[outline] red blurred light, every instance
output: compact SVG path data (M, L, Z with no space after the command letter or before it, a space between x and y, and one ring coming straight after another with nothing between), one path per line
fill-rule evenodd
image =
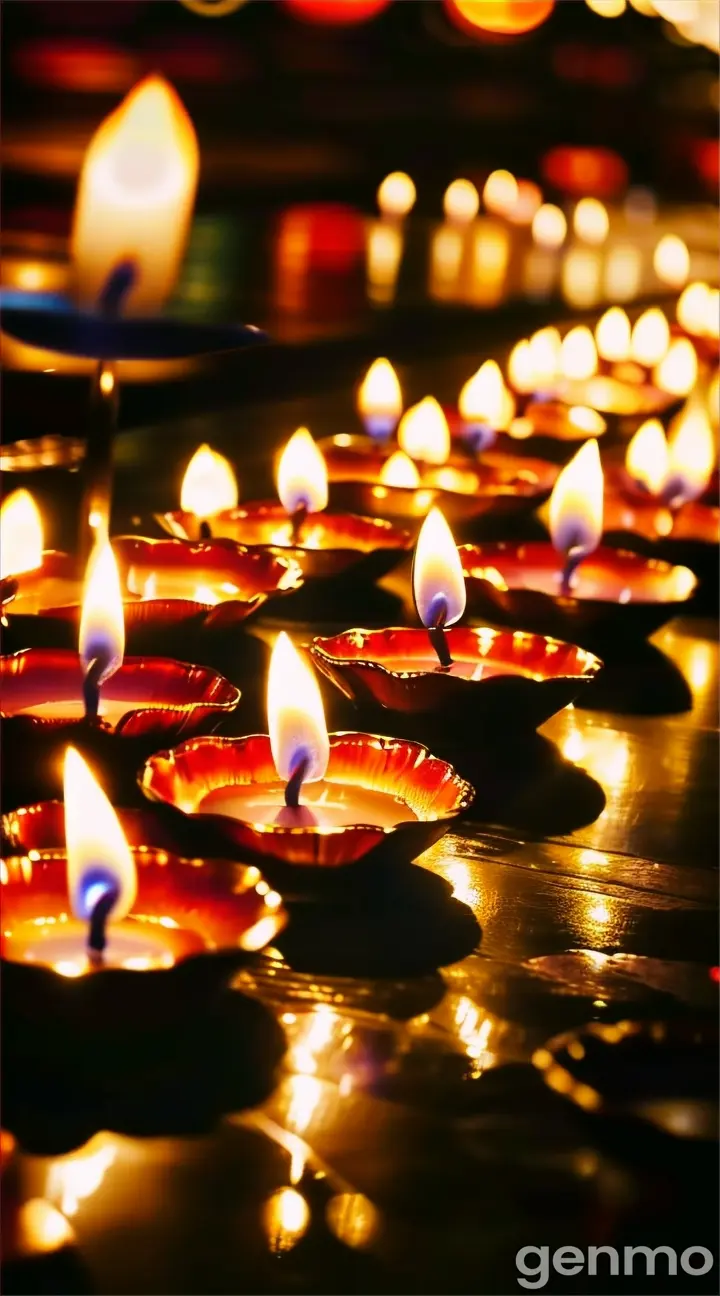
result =
M533 30L542 24L550 15L554 7L554 0L445 0L446 10L455 25L474 35L485 32L498 35L519 35Z
M694 141L692 145L692 157L696 171L706 186L716 193L720 179L720 152L716 137Z
M628 168L623 159L616 153L608 149L591 147L559 146L550 150L542 159L541 168L543 177L549 184L566 193L603 198L610 197L625 188L628 182Z
M710 978L716 983L720 983L720 966L713 966L710 970Z
M283 0L285 7L297 18L309 23L343 26L362 23L374 17L389 5L390 0Z
M48 87L86 92L122 92L129 88L139 76L139 66L136 57L116 46L98 40L54 38L30 41L20 47L15 56L15 65L20 76L29 83Z

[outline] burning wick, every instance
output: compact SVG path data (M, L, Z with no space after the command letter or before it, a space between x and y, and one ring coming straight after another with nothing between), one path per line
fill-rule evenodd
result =
M108 919L120 896L119 886L112 882L104 883L102 893L92 909L89 920L88 943L88 956L91 962L97 965L103 962L102 956L107 943L107 937L106 928Z
M199 538L208 541L212 539L212 530L209 521L206 519L202 519L199 524Z
M99 703L99 691L105 669L108 664L108 659L98 656L89 661L83 683L83 698L86 719L90 722L94 722L98 719Z
M305 753L301 753L294 765L292 773L285 787L284 798L286 807L293 809L298 809L300 792L310 764L310 757Z
M292 543L296 545L300 543L302 528L307 516L308 510L306 502L301 502L292 514L290 519L291 525L291 535Z
M124 302L138 277L138 271L137 264L132 260L125 260L118 263L110 273L98 297L97 305L99 313L109 318L115 317L120 314Z
M122 664L125 642L122 596L118 572L110 542L106 538L96 545L88 564L79 631L79 651L84 673L82 689L86 720L93 724L98 718L101 685L111 677Z
M566 560L561 575L560 587L562 595L567 596L571 593L571 581L575 571L585 556L584 548L575 546L566 553Z
M434 624L428 627L428 636L431 644L438 658L440 665L443 669L448 669L453 665L453 660L449 650L444 630L448 614L447 602L441 594L434 601L438 604Z

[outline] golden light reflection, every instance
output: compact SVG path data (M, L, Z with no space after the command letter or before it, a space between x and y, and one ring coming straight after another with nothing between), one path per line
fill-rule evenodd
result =
M366 270L369 300L378 304L390 304L394 299L398 274L403 255L404 239L402 230L397 224L384 221L379 221L372 224L368 232L366 251Z
M5 496L0 507L0 579L36 570L41 567L44 542L42 520L33 496L26 489L18 489Z
M656 275L664 282L675 288L679 288L687 282L690 268L690 258L687 246L683 240L675 235L669 234L662 237L657 244L653 256L653 264Z
M421 480L419 472L414 462L404 452L399 450L390 456L384 463L380 473L380 481L387 486L415 489L419 486Z
M626 312L620 307L615 306L606 311L601 317L596 326L595 334L598 356L609 361L618 362L627 360L630 356L631 334L630 322Z
M430 283L429 288L430 296L438 300L451 299L459 293L459 283L465 245L463 231L453 226L443 225L433 231L431 243L430 264Z
M563 211L554 204L546 203L541 205L535 213L532 222L532 235L536 244L547 249L554 249L561 246L567 234L567 222Z
M443 200L443 208L445 216L448 220L461 224L470 223L478 214L480 203L480 197L474 183L465 179L457 179L450 184L445 192Z
M592 376L597 371L597 352L592 332L585 326L580 325L571 329L563 340L561 348L560 366L563 377L572 380L583 380Z
M93 1195L100 1187L107 1172L117 1158L117 1145L109 1134L98 1134L84 1147L72 1155L55 1161L49 1168L45 1192L47 1197L58 1205L64 1215L72 1217L78 1212L81 1203Z
M516 204L518 196L518 182L512 173L503 169L492 171L484 185L482 197L485 208L494 214L504 215Z
M671 342L666 353L653 370L653 381L660 389L677 396L687 395L694 387L697 381L698 373L697 354L691 340L684 338L677 338Z
M717 667L717 645L699 640L683 640L683 648L680 658L681 667L691 687L696 700L702 699L709 692Z
M488 360L483 363L477 371L462 387L458 401L458 408L462 418L467 422L481 423L502 431L508 427L515 413L515 402L504 381L501 370L494 360Z
M670 344L670 329L666 317L659 308L653 307L642 313L633 327L631 338L631 358L648 368L654 366L665 356Z
M493 1029L494 1019L464 994L456 998L452 1012L454 1028L464 1047L466 1055L475 1063L474 1074L478 1075L489 1066L493 1065L496 1060L496 1054L488 1048Z
M295 1188L284 1187L271 1194L263 1208L263 1222L270 1251L275 1255L286 1253L297 1245L306 1232L310 1221L310 1211L307 1201Z
M607 210L601 200L589 197L580 200L575 207L573 215L573 228L577 237L584 242L594 245L600 245L606 240L609 230L609 220Z
M302 1072L287 1077L287 1085L289 1092L289 1100L286 1119L290 1130L303 1135L309 1128L314 1117L320 1106L323 1095L323 1083L313 1075ZM312 1058L313 1066L317 1066L316 1059ZM301 1063L306 1058L300 1057ZM291 1061L295 1064L294 1055Z
M619 243L607 248L603 268L603 290L606 298L619 302L628 302L637 297L640 291L642 275L642 255L638 248L631 244Z
M416 200L416 187L409 175L400 171L395 171L387 175L380 185L377 191L377 199L378 207L383 215L395 217L405 217L412 209Z
M400 421L397 437L400 448L413 459L436 465L442 465L447 461L450 451L450 434L446 418L440 405L434 397L428 396L407 410Z
M239 495L237 479L229 460L204 443L194 453L185 472L181 488L180 506L183 512L191 513L200 519L210 519L221 512L237 507Z
M337 1239L352 1249L362 1249L370 1245L379 1233L380 1227L380 1216L372 1202L364 1195L357 1193L342 1193L331 1198L326 1207L326 1219L329 1229Z
M561 267L561 290L564 300L570 305L579 309L589 308L597 304L602 295L601 282L602 256L597 252L588 248L576 247L568 250L563 257Z
M510 237L506 226L480 221L476 226L472 235L470 273L465 289L465 299L469 305L488 307L495 305L502 301L510 251Z

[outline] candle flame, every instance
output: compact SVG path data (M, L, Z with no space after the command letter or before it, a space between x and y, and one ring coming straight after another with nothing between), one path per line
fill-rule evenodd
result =
M121 585L117 564L109 540L104 536L96 544L91 554L87 567L79 631L79 651L82 664L86 671L95 659L103 663L97 682L101 684L111 677L122 664L125 647L125 633Z
M706 404L700 393L696 393L689 399L670 425L668 442L669 456L669 492L672 496L670 502L676 505L698 498L708 486L716 461L715 443Z
M462 224L470 223L478 214L480 203L480 198L474 183L465 179L457 179L450 184L444 193L443 206L444 213L447 219Z
M667 481L669 464L668 447L663 427L658 419L648 419L638 429L629 443L624 464L628 475L652 495L657 496L661 495Z
M286 781L292 776L301 760L307 761L303 782L314 782L324 779L329 759L329 742L321 694L314 672L298 652L285 632L281 632L274 644L269 670L267 696L267 713L272 755L279 778Z
M416 187L409 175L400 171L396 171L387 175L380 185L377 192L377 201L380 212L387 216L402 217L408 215L416 202Z
M708 284L701 282L695 282L686 287L679 298L676 309L677 320L681 327L691 334L698 336L704 336L708 335L713 302L711 291Z
M614 362L623 362L629 359L631 351L631 328L629 319L625 310L620 307L615 306L606 311L599 320L595 330L595 339L599 356L606 360Z
M560 335L557 329L551 326L542 329L533 334L529 340L530 360L532 367L534 390L541 391L550 387L556 380L560 373L561 353L562 345Z
M309 513L320 512L326 508L328 501L328 483L327 470L324 458L308 429L301 426L291 437L280 456L277 469L277 488L279 499L290 516L302 507Z
M681 396L687 395L693 388L697 381L698 371L697 354L692 343L686 337L673 340L666 353L654 370L653 377L656 386L672 395Z
M380 482L387 486L410 488L417 488L420 484L420 475L414 462L403 451L398 450L387 459L380 472Z
M466 603L466 590L461 560L450 529L443 514L437 507L433 507L425 518L416 543L412 575L414 599L420 620L428 628L435 626L441 616L444 625L449 626L457 622L464 614Z
M136 275L128 296L134 311L158 310L174 288L193 209L199 162L198 147L193 125L174 89L159 76L150 76L135 86L123 102L98 128L85 154L78 190L71 245L81 300L94 303L112 272L121 264L131 262Z
M465 421L487 424L493 429L506 430L515 414L515 402L504 381L501 370L494 360L488 360L482 364L475 374L464 384L459 396L458 405L461 416Z
M195 451L186 470L181 487L181 509L203 519L211 518L222 512L233 509L237 506L239 497L237 481L232 466L226 458L204 443Z
M657 244L653 256L653 265L658 278L673 287L678 288L687 282L690 266L690 258L687 246L683 240L675 235L669 234L662 237Z
M609 220L607 211L603 203L597 199L590 197L585 197L578 202L575 208L573 216L573 228L578 238L587 243L595 245L600 245L606 240L609 229Z
M511 385L518 393L530 393L534 387L534 369L532 361L532 350L528 339L521 339L514 347L510 354L508 361L508 377Z
M547 249L554 249L561 246L567 234L567 222L563 211L554 204L546 203L541 205L535 213L532 222L532 235L536 244Z
M517 183L517 196L515 201L505 212L506 218L515 225L531 225L534 218L542 203L542 192L534 182L526 179L520 179Z
M81 755L73 747L66 749L64 768L64 808L67 860L68 890L71 908L77 918L88 920L98 902L111 888L118 894L109 917L117 922L130 911L137 895L137 876L134 860L113 807Z
M571 406L568 411L568 421L572 426L589 435L596 437L603 434L607 428L606 421L599 412L588 406Z
M666 317L659 308L653 307L642 313L633 327L631 339L631 358L648 368L656 364L665 356L670 344L670 330Z
M549 518L552 541L557 551L563 554L585 556L596 548L602 536L604 480L597 440L593 439L585 443L558 476L549 503Z
M503 215L513 208L517 201L518 195L518 182L512 173L503 169L492 171L485 184L482 197L485 207L488 211L496 214Z
M563 376L568 379L583 380L591 377L597 370L597 352L592 332L585 326L577 326L569 331L562 342L560 363Z
M358 393L358 409L371 435L386 436L393 431L402 412L403 403L401 387L395 369L387 358L378 358L370 366L360 386Z
M42 565L43 543L43 530L41 516L32 495L26 489L17 489L5 497L0 508L0 577L4 578L36 570Z
M398 441L401 448L413 459L437 465L445 464L450 454L450 434L446 418L440 405L434 397L428 396L406 411L401 420L398 429Z

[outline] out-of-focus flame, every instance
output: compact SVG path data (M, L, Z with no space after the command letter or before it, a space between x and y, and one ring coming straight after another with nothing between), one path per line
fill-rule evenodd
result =
M480 199L477 189L471 181L464 179L457 179L450 184L445 192L443 200L443 210L447 219L460 224L470 223L478 214L480 203Z
M383 215L395 217L405 217L412 209L416 200L416 187L409 175L400 171L395 171L387 175L380 185L377 191L377 201L379 210Z
M453 22L459 27L471 34L478 32L488 32L511 37L531 31L541 25L551 14L556 0L445 0L446 8Z
M672 395L681 396L687 395L694 387L697 381L698 371L697 353L691 341L685 338L678 338L672 341L666 353L654 369L653 380L656 386Z
M46 1196L57 1201L65 1217L76 1215L81 1202L93 1195L100 1187L107 1171L117 1158L117 1146L108 1134L98 1134L88 1145L71 1156L60 1159L53 1163L48 1174Z
M675 505L698 498L708 486L716 461L715 443L706 404L700 392L692 396L670 424L668 441L669 459L669 479L666 491L670 503Z
M630 301L639 295L642 273L642 254L635 245L628 243L615 243L605 251L602 279L605 297L618 301Z
M504 381L501 370L495 361L489 360L483 363L477 371L464 385L459 395L458 406L461 417L467 422L481 423L498 430L506 430L515 414L515 402Z
M326 508L328 501L328 484L327 469L323 455L307 428L299 428L289 440L280 457L277 470L277 493L287 513L291 515L301 508L305 508L309 513L319 512Z
M398 377L390 361L385 358L378 358L370 366L360 386L358 393L358 409L369 433L379 437L385 437L393 431L402 412L402 394Z
M117 897L110 912L110 919L117 922L130 911L137 893L137 876L134 860L113 807L82 757L73 747L66 749L64 768L64 809L69 900L73 913L82 920L89 919L99 900L110 891L114 891Z
M607 427L606 421L599 412L589 406L571 406L568 411L568 421L572 426L585 433L594 437L601 435L606 431Z
M541 205L535 213L532 222L532 235L535 243L544 248L553 249L561 246L567 234L567 222L563 211L554 204L547 203Z
M440 405L434 397L428 396L407 410L400 421L397 437L400 447L413 459L432 464L441 465L447 461L450 451L450 434L446 418Z
M286 781L292 776L301 760L307 760L303 783L321 781L326 773L329 757L329 741L321 695L315 674L299 654L286 633L281 631L273 647L268 677L267 700L268 725L273 758L279 778Z
M667 481L669 460L667 442L663 428L658 419L648 419L638 429L629 443L624 464L628 475L652 495L661 495Z
M522 339L514 347L510 354L508 361L508 376L511 386L518 392L522 394L531 392L535 385L535 372L533 364L532 350L528 339Z
M450 529L441 511L435 507L429 512L422 526L416 544L412 574L414 598L419 617L427 628L435 626L441 617L445 626L450 626L462 617L466 604L466 590L461 560Z
M366 252L366 264L369 300L380 304L390 304L394 298L398 274L403 253L404 235L401 226L394 222L382 219L373 223L368 232Z
M78 188L71 245L80 297L86 303L95 303L111 273L124 263L132 263L135 278L128 292L126 306L137 313L158 309L173 291L193 210L199 163L197 139L191 121L174 89L159 76L149 76L138 84L96 131L85 155Z
M613 18L621 16L625 11L627 4L627 0L586 0L587 6L598 15L607 18Z
M86 672L93 661L100 661L102 665L96 683L103 684L122 666L125 647L125 633L121 584L116 561L109 540L102 537L95 546L89 559L85 581L79 631L79 654Z
M596 548L602 537L604 480L597 440L593 439L585 443L558 476L549 503L549 523L553 545L558 552L569 555L586 556Z
M558 330L551 326L542 329L533 334L529 340L530 358L533 375L533 390L538 391L545 390L553 385L560 373L562 343Z
M310 1210L306 1200L295 1188L285 1186L272 1193L265 1203L262 1214L264 1227L270 1252L275 1255L281 1255L291 1250L306 1233L310 1220Z
M517 181L518 191L516 200L505 212L506 218L515 225L531 225L534 218L542 203L542 193L540 189L533 181L521 179Z
M583 380L592 376L597 370L597 352L592 332L585 326L576 326L568 332L562 342L560 363L563 376L568 379Z
M657 276L664 282L675 288L679 288L687 282L690 268L690 258L687 246L683 240L675 235L669 234L662 237L657 244L653 256L653 265Z
M53 1252L63 1247L70 1246L75 1242L75 1235L70 1224L63 1214L43 1198L34 1197L24 1201L18 1210L15 1231L15 1239L19 1253L24 1253L37 1258L39 1254Z
M664 357L670 344L670 331L667 319L659 308L654 307L643 312L637 320L632 330L631 343L631 357L639 363L648 367L655 365Z
M484 205L487 210L496 214L504 215L515 206L518 198L518 185L515 176L509 171L501 169L494 171L489 175L484 187L482 196Z
M602 296L601 274L603 263L603 257L594 247L576 246L567 250L562 259L561 268L561 292L568 304L577 309L587 309L596 305Z
M631 336L631 328L629 319L626 312L620 307L615 306L606 311L599 320L595 330L595 336L598 354L603 359L614 362L622 362L630 358Z
M204 443L196 450L189 463L184 476L181 489L181 509L201 519L211 518L221 512L234 509L237 505L239 496L237 480L232 467L227 459Z
M595 245L600 245L606 240L609 229L609 220L607 211L603 203L598 199L587 197L578 201L573 214L573 225L574 231L578 238L587 243Z
M716 372L709 384L707 394L707 409L711 423L716 429L720 428L720 373Z
M41 516L32 495L26 489L17 489L5 497L0 508L0 577L4 578L35 570L41 566L44 540Z
M708 284L701 282L696 282L688 285L681 294L676 307L676 314L678 322L687 332L696 336L707 336L713 303L711 291Z
M707 336L716 339L720 338L720 289L711 287L708 291L706 321L706 332Z
M420 484L420 475L414 462L403 451L398 450L387 459L380 472L380 481L387 486L416 489Z

